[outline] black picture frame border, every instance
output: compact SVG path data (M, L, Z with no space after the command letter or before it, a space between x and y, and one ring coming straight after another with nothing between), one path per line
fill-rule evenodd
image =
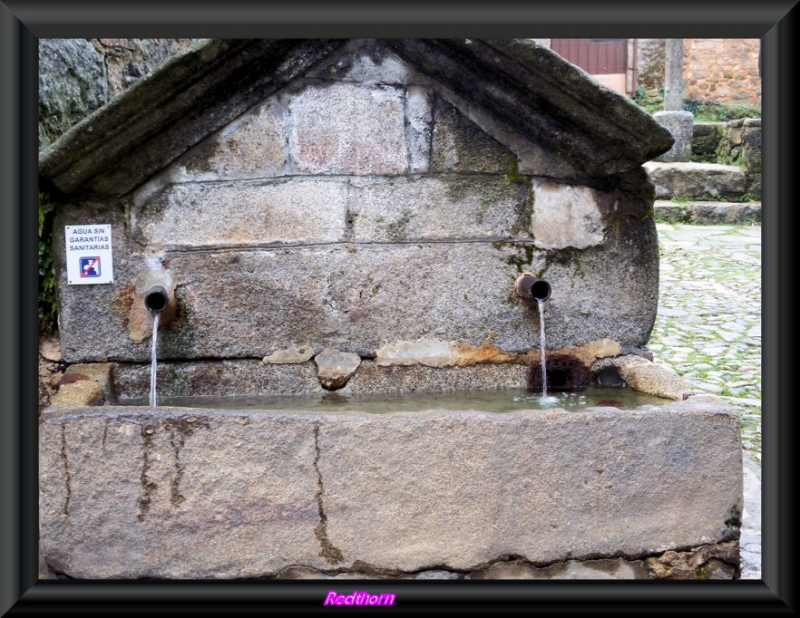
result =
M796 544L791 510L794 487L794 413L789 390L794 380L794 310L789 294L794 256L795 158L796 129L792 101L794 74L792 63L800 33L794 1L733 4L711 0L601 3L569 0L558 2L499 2L477 6L432 1L366 5L317 3L297 0L291 4L234 0L223 4L141 0L137 2L63 2L0 0L0 256L11 272L0 324L2 356L0 426L0 615L190 613L203 615L311 611L321 608L326 591L379 590L397 594L394 612L429 610L464 613L495 611L548 615L643 612L672 614L682 611L735 614L794 613L794 559ZM589 35L661 38L761 38L763 75L762 130L764 135L762 217L763 348L762 467L762 580L684 582L672 581L387 581L383 580L133 581L38 580L37 312L36 254L38 39L50 37L357 37L572 37ZM359 608L363 613L387 609Z

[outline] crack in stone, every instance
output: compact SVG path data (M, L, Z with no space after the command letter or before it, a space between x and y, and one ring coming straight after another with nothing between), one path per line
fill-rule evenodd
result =
M106 418L104 424L104 425L101 444L102 445L102 449L105 454L106 451L106 447L107 435L109 424L109 420L110 419Z
M65 516L69 517L69 507L71 499L71 474L69 468L67 453L66 424L62 422L61 429L61 449L60 456L64 469L66 477L66 491L65 500L62 512Z
M317 422L314 426L315 452L315 456L313 464L317 474L318 484L318 490L316 496L320 520L315 529L315 536L319 540L321 547L320 555L330 564L335 564L343 561L343 553L331 543L327 535L327 517L324 511L323 501L324 487L322 477L319 468L320 451L319 442L319 434L320 426Z

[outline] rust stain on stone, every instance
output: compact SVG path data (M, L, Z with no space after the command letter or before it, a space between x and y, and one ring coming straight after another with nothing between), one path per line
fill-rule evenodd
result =
M184 326L187 321L187 309L185 301L177 297L177 291L175 297L174 315L168 324L168 328L173 332L177 332Z
M185 497L180 492L180 483L183 477L185 467L180 458L180 453L185 443L185 436L175 431L174 427L170 427L170 442L173 448L175 472L171 478L170 487L170 501L173 507L177 507L185 501Z
M66 373L61 376L60 381L61 386L84 380L90 380L91 378L85 374L75 373Z
M157 491L158 485L148 480L148 474L150 466L150 451L152 447L153 436L155 432L155 428L149 425L144 425L141 429L141 433L143 440L143 460L140 480L142 491L142 495L139 500L139 513L137 517L138 521L142 523L150 509L153 494Z
M474 346L465 342L451 342L450 345L456 352L458 356L456 363L459 366L468 366L480 363L493 363L512 362L517 359L517 354L504 351L492 343L492 339L499 334L493 330L479 346Z
M207 417L184 416L172 421L165 422L165 427L170 433L170 443L173 447L175 472L170 480L170 503L176 508L187 500L180 491L180 485L185 472L185 465L181 459L181 453L187 438L192 436L198 428L209 429L209 422Z
M120 313L124 318L124 328L129 328L129 320L128 315L131 310L135 293L135 287L133 283L127 283L118 293L114 308L114 310Z

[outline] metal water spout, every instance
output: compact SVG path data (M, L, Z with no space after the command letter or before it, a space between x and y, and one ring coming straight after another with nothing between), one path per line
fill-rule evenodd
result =
M175 316L177 304L174 291L176 287L171 276L166 270L155 270L145 274L140 282L141 298L146 309L151 316L158 317L158 325L163 326L171 322Z
M164 287L160 285L154 285L145 292L144 301L146 308L152 313L161 313L168 307L170 300L170 295Z
M551 292L551 286L549 282L539 278L535 273L527 272L519 276L516 280L514 286L515 293L519 296L527 300L540 301L545 301L550 298Z

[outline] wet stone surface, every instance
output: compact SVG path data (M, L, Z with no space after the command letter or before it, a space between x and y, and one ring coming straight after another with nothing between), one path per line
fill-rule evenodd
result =
M734 406L740 412L744 462L744 522L740 541L743 579L761 579L761 377L761 225L699 225L658 223L660 262L660 295L657 319L648 346L653 352L655 361L668 364L697 391L712 393Z

